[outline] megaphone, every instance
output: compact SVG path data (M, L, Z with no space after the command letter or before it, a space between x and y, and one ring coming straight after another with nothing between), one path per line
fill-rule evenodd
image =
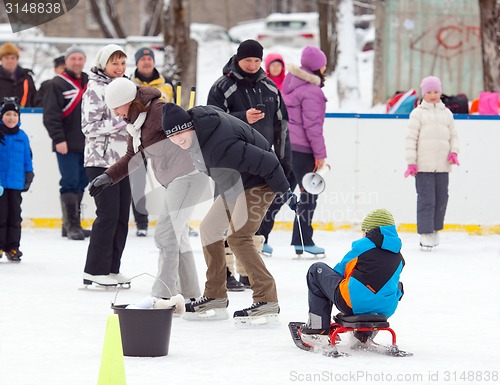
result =
M302 184L304 188L308 193L316 195L320 194L324 191L326 186L325 182L324 177L330 170L330 166L326 163L322 168L318 169L314 172L307 173L302 180Z

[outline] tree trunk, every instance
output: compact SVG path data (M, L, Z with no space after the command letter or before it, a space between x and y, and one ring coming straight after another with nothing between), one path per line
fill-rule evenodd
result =
M483 86L485 91L496 92L500 92L500 6L500 2L496 0L479 0L481 35L481 40L483 64Z
M352 0L341 0L339 6L339 17L338 30L343 39L339 41L339 56L337 64L338 91L340 107L345 111L353 112L357 112L360 95L359 88L358 70L357 61L357 48L356 44L354 23L353 4Z
M103 34L108 38L122 38L127 37L121 25L118 13L116 7L115 0L89 0L91 5L91 9L93 14L97 21Z
M326 55L328 59L327 65L326 74L332 73L336 69L338 54L337 26L338 18L338 0L318 0L318 4L320 36L320 46L322 50Z
M190 88L196 84L196 55L192 53L196 52L196 42L192 41L189 36L189 22L187 16L187 9L185 1L181 0L172 0L165 2L163 30L165 50L165 61L164 74L174 81L174 83L182 82L182 95L176 95L181 98L183 107L188 107Z
M162 32L162 12L163 6L162 1L154 0L148 0L144 2L143 8L144 10L144 20L142 28L143 34L145 36L156 36Z
M373 105L382 103L386 104L385 69L385 50L383 37L384 35L384 28L386 13L386 4L385 0L376 0L375 17L375 37L374 44L373 89Z

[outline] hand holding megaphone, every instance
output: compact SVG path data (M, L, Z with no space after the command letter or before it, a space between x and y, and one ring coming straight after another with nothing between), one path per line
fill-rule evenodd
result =
M324 163L322 167L315 170L315 171L308 173L304 176L302 180L302 184L304 188L308 193L312 194L317 195L321 193L325 190L326 186L324 178L326 174L330 171L330 165Z

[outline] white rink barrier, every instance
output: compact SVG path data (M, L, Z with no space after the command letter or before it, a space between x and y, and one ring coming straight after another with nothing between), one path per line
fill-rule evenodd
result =
M384 207L392 212L401 229L415 230L416 216L416 195L413 177L403 178L407 166L404 155L404 142L407 130L407 115L357 114L328 113L325 121L324 132L331 171L325 175L326 190L320 195L314 221L319 228L332 229L357 226L368 212L376 208ZM498 175L500 168L500 117L463 115L455 115L455 123L458 131L460 151L459 155L460 167L454 166L450 178L448 208L445 221L447 229L459 229L474 232L500 232L500 201L498 197L500 182ZM33 153L35 178L29 192L23 194L23 211L24 225L47 226L60 225L59 181L60 176L55 155L51 150L51 141L43 124L41 109L24 109L21 116L22 128L29 136ZM153 220L158 216L160 207L161 187L157 187L148 195L147 206ZM83 217L90 220L95 217L95 207L92 199L85 193ZM284 208L277 217L277 221L289 229L293 219L291 211ZM193 222L200 222L211 202L206 202L194 211Z

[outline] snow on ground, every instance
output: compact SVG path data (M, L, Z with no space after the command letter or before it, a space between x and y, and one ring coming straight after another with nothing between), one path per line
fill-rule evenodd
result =
M307 314L307 289L304 276L312 261L292 260L289 232L277 231L271 234L270 243L275 249L273 257L264 260L276 279L281 305L281 326L273 329L243 330L235 327L232 320L208 322L191 322L178 318L173 319L169 356L154 358L124 357L127 385L192 384L283 384L306 383L379 384L387 382L406 384L459 384L498 383L500 368L500 334L496 330L500 320L500 294L495 284L500 274L500 235L478 236L449 232L442 234L440 247L431 252L419 251L417 234L403 233L403 254L407 262L402 276L406 294L390 322L397 334L400 348L414 352L414 357L396 358L356 352L350 357L335 359L302 351L295 347L289 335L287 325L291 321L305 321ZM85 385L97 383L107 318L112 312L109 304L116 298L113 290L78 290L83 287L81 279L88 241L69 241L60 237L60 230L24 229L22 239L23 261L19 264L9 263L4 256L0 261L0 385ZM132 275L156 272L157 253L152 236L138 239L131 230L122 261L122 272ZM351 242L361 235L356 231L317 232L315 236L316 243L327 250L326 264L334 265L349 250ZM119 291L116 303L132 303L148 296L153 279L144 275L134 280L132 289ZM251 305L251 291L229 294L229 313ZM191 238L196 255L200 283L204 283L205 265L198 238ZM377 338L380 342L390 342L382 331ZM341 347L349 349L345 338Z

